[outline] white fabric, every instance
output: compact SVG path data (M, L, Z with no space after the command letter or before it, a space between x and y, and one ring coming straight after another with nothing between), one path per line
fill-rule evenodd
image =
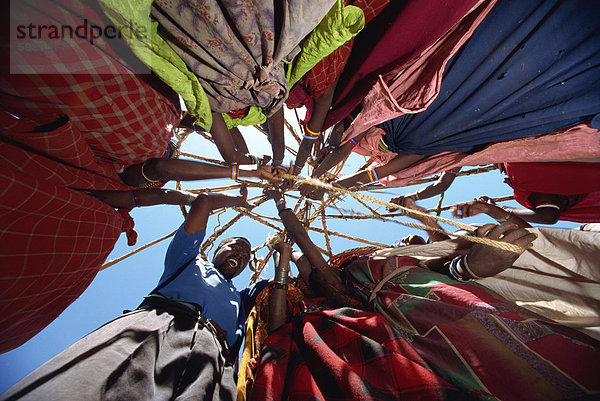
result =
M540 315L561 324L575 328L595 338L600 339L600 233L576 230L538 227L527 229L539 236L533 243L533 246L519 257L513 267L495 276L476 280L479 283L495 291L507 299ZM456 240L447 240L431 244L410 246L383 250L376 253L380 256L407 255L418 257L453 256L465 253L466 249L460 249Z

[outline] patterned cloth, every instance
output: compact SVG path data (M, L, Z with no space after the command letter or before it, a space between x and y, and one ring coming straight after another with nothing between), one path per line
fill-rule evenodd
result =
M346 268L350 284L366 303L371 299L370 307L387 317L392 326L402 334L404 342L422 358L422 362L440 377L472 396L481 399L524 400L546 400L582 397L591 393L600 395L600 377L595 367L600 356L600 342L569 328L554 324L505 300L490 290L475 284L458 282L422 267L417 259L404 256L386 258L362 256L351 263Z
M348 282L365 304L373 297L370 306L375 312L346 308L305 313L295 316L292 321L268 337L262 350L250 400L308 399L337 400L346 399L367 400L428 400L455 399L550 400L580 397L600 393L600 384L595 366L600 355L600 342L565 327L553 324L507 301L480 285L458 282L424 268L417 259L405 256L385 258L360 256L349 263L345 269Z
M124 166L162 155L171 135L171 128L181 118L178 106L167 93L155 89L139 76L134 75L122 58L102 41L92 43L77 38L60 42L66 45L59 51L21 53L12 62L17 68L10 76L5 62L0 75L0 137L3 147L0 157L3 168L0 174L3 189L0 193L0 265L4 266L0 288L0 352L5 352L22 344L50 323L85 290L112 249L121 231L128 231L130 243L134 241L133 222L127 213L121 214L106 204L85 194L82 190L130 190L118 177L116 170ZM100 14L80 1L62 0L59 4L43 2L28 10L29 16L40 21L60 22L72 26L79 26L85 17L89 24L103 25ZM20 67L23 72L43 68L48 74L14 74ZM0 54L6 61L9 47L5 36Z
M278 109L287 96L288 90L282 63L294 51L301 40L318 24L334 3L332 0L305 1L287 0L275 10L272 2L222 1L212 0L199 3L188 0L158 0L154 3L152 14L164 30L163 37L198 77L208 97L213 112L226 112L250 106L264 107L268 116Z

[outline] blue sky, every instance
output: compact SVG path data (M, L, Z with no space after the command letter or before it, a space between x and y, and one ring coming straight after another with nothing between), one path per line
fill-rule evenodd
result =
M98 273L95 279L83 294L52 323L24 345L0 356L0 394L34 369L87 334L122 313L124 309L134 309L155 286L162 272L164 255L170 240L166 240L147 249ZM137 245L129 248L123 234L107 260L111 260L174 230L184 221L178 206L155 206L135 209L132 213L139 236ZM503 181L504 177L496 171L457 178L445 195L443 205L449 205L469 200L481 195L493 197L509 195L513 192ZM390 245L404 236L419 230L392 223L373 220L355 220L329 219L327 225L330 230ZM265 239L273 230L245 216L227 231L226 236L246 236L255 246L263 243ZM195 135L185 141L183 151L214 158L220 158L214 146L199 136ZM243 132L251 152L258 155L272 153L265 137L252 128L247 128ZM384 201L400 194L411 193L418 187L386 188L369 194ZM232 180L222 179L184 183L184 189L207 188L232 184ZM331 236L333 253L363 245L352 241ZM366 162L364 157L353 155L346 164L343 173L350 173ZM365 213L370 212L351 199L337 203L341 207ZM269 202L254 210L259 213L268 216L277 216L274 204ZM239 290L249 284L250 273L247 268L234 282ZM469 224L492 222L488 216L477 216L462 221ZM422 207L431 208L437 204L438 197L418 202ZM311 237L316 244L325 247L325 242L321 234L311 233ZM207 236L211 234L218 222L214 216L208 221ZM224 224L235 216L235 212L229 211L220 217L220 223ZM271 261L262 276L269 279L274 274ZM572 228L579 225L560 221L555 227ZM296 120L293 112L286 111L286 118L291 122ZM260 194L259 190L250 188L249 197ZM296 148L295 141L290 137L286 137L286 142ZM266 256L267 250L261 249L258 256ZM443 217L451 218L450 212L442 212ZM295 205L295 200L288 198L288 205ZM337 214L336 209L330 208L328 214ZM454 231L454 226L443 226L449 231ZM514 202L508 202L504 205L519 206ZM320 221L315 221L314 226L321 228ZM291 160L293 156L286 154L287 159ZM407 221L414 221L403 217Z

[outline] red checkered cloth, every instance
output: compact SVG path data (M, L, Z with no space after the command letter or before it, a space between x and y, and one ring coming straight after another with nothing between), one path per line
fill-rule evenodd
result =
M118 177L116 168L163 155L171 134L171 127L179 122L180 114L177 105L130 70L116 52L100 41L92 44L83 40L65 40L66 47L56 52L51 51L23 53L12 59L13 67L35 71L39 68L54 74L9 75L6 63L2 65L0 80L0 137L3 147L0 157L0 267L0 352L5 352L22 344L50 323L85 290L112 249L121 232L126 230L132 233L133 222L129 216L86 194L84 190L130 190ZM29 9L32 19L49 16L51 22L78 26L85 17L89 23L102 24L101 16L84 4L68 0L57 2L44 2L34 5L48 9ZM1 58L8 59L8 44L5 36L0 51Z
M469 399L468 395L462 392L431 371L409 342L400 336L380 314L350 308L343 308L309 313L298 316L268 337L261 351L261 356L249 400L269 401L274 400L437 400Z

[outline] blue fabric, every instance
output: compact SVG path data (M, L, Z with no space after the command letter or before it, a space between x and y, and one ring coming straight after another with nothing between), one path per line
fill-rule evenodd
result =
M209 262L202 260L199 255L200 247L205 236L205 231L190 235L186 234L181 224L170 244L165 257L165 270L159 281L159 286L166 281L184 265L184 269L175 279L159 290L160 293L171 298L194 303L202 306L202 315L217 322L221 328L227 331L227 342L232 346L240 335L242 335L245 321L257 295L266 285L268 281L259 282L239 293L231 281L224 278L220 272Z
M402 116L379 125L386 131L385 140L391 151L398 153L412 153L430 155L444 151L473 152L478 146L493 142L546 133L597 117L600 112L600 2L584 0L554 1L513 0L500 0L466 43L446 66L439 95L429 108L421 113Z

